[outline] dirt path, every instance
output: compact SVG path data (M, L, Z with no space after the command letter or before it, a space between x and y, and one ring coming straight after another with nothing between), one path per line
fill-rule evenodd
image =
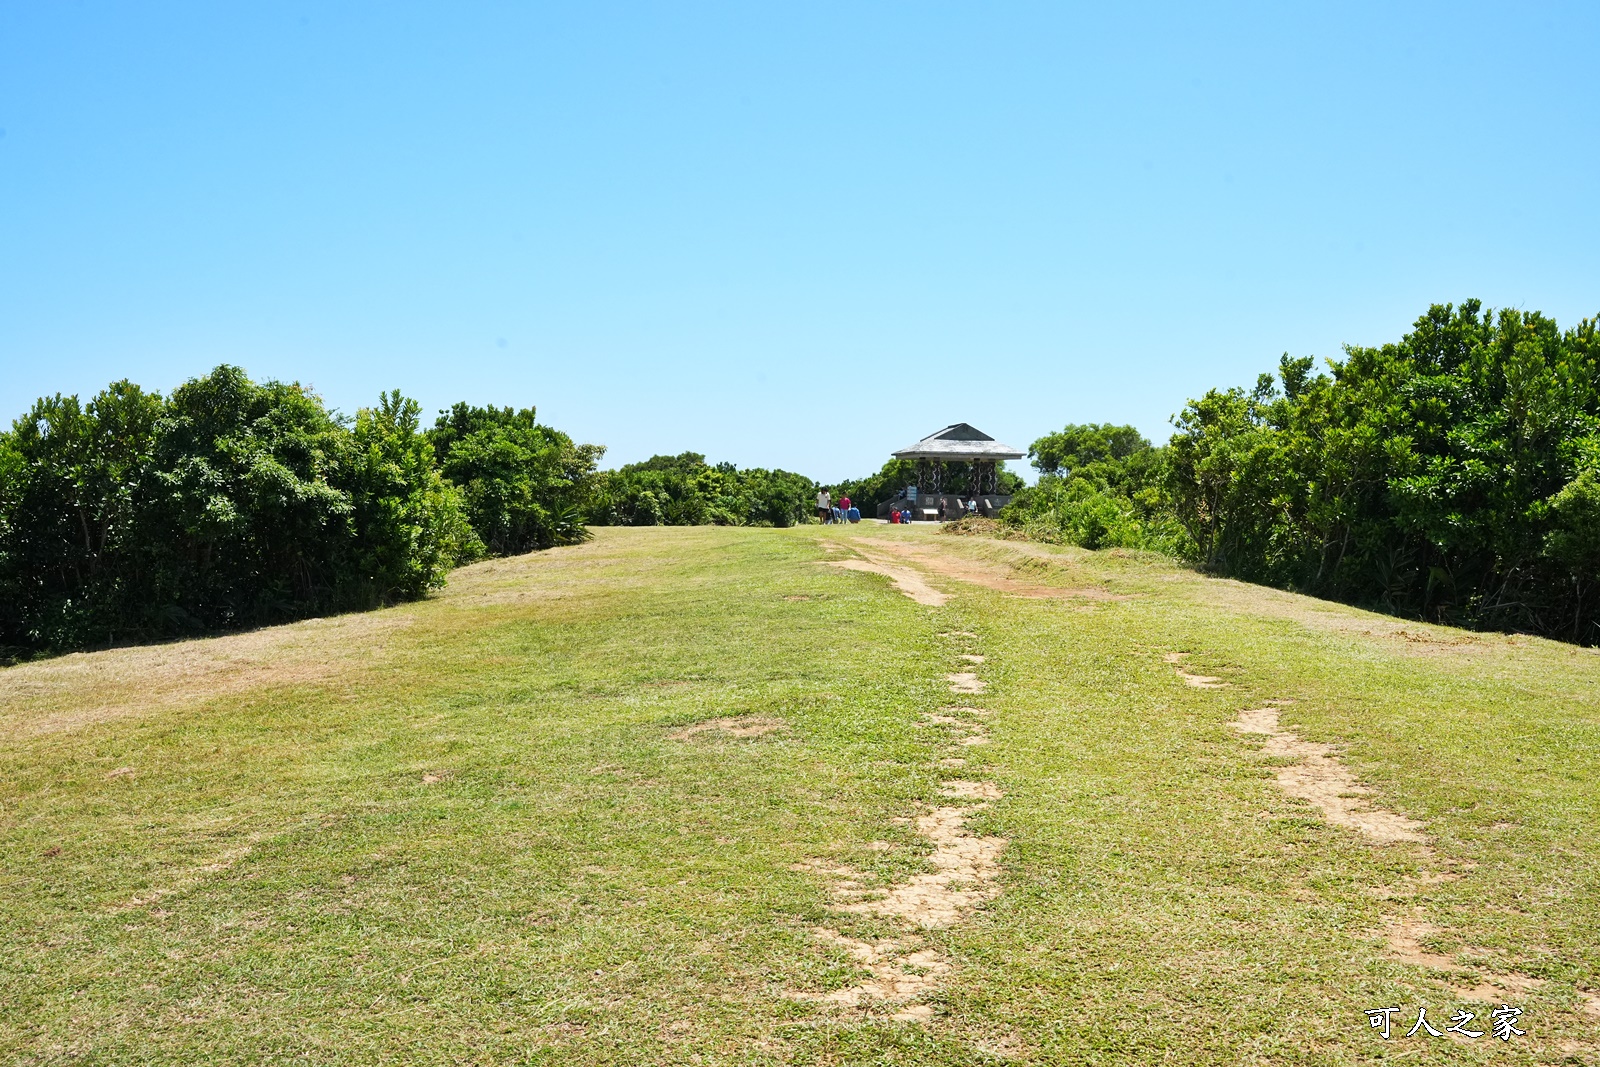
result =
M1190 654L1186 652L1170 652L1163 655L1164 661L1172 665L1178 677L1191 687L1205 689L1213 689L1226 687L1227 683L1219 677L1195 674L1187 671L1181 664L1183 659Z
M1131 599L1094 586L1078 587L1051 586L1017 577L1015 568L1004 564L967 558L941 549L938 544L919 540L901 542L877 540L870 551L880 552L889 557L912 562L938 576L951 578L1015 596L1038 599L1083 599L1103 601L1115 601Z
M1428 885L1463 877L1459 870L1444 869L1429 844L1421 822L1369 803L1374 791L1360 784L1329 744L1304 740L1279 725L1280 708L1269 706L1242 711L1233 725L1239 732L1266 738L1262 751L1269 756L1295 761L1275 769L1277 784L1284 793L1313 804L1328 822L1352 830L1379 845L1407 844L1420 846L1423 857L1433 869L1390 891L1398 898L1409 898ZM1389 915L1378 935L1391 959L1428 971L1452 994L1467 1001L1500 1005L1539 988L1543 981L1515 971L1463 966L1451 955L1429 948L1426 941L1448 939L1448 933L1413 916Z
M926 998L954 968L950 960L921 933L957 924L999 893L1000 856L1008 842L1002 837L975 834L968 826L970 817L1004 795L994 782L958 779L943 782L939 793L955 803L934 806L915 815L917 832L934 847L926 862L930 869L888 886L876 886L868 876L850 867L818 861L805 866L829 878L835 912L887 919L903 932L899 936L872 942L853 938L831 927L817 926L810 931L819 941L843 950L865 974L857 983L825 993L791 992L793 998L871 1013L887 1011L894 1020L923 1023L934 1013ZM981 719L987 710L961 705L924 713L922 724L958 735L948 747L986 743L989 737ZM973 672L953 672L946 677L951 692L965 695L983 691L984 683ZM970 664L984 660L968 647L974 636L963 631L940 635L963 649L956 657ZM946 768L964 766L964 758L945 754L938 763Z
M937 607L945 604L949 600L949 595L931 587L917 570L869 558L854 558L850 559L825 561L826 565L848 570L878 574L890 578L903 594L920 604Z
M1279 709L1274 706L1241 711L1233 727L1241 732L1266 736L1263 750L1267 755L1297 761L1276 769L1277 782L1284 793L1307 801L1317 807L1330 823L1352 829L1376 842L1425 842L1422 823L1393 812L1371 806L1365 798L1373 792L1360 784L1327 744L1307 741L1279 727Z

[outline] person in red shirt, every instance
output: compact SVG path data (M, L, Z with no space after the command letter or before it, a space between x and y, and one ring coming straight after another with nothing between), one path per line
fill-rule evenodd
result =
M839 506L841 510L848 512L851 506L851 502L849 496L842 496L839 501Z

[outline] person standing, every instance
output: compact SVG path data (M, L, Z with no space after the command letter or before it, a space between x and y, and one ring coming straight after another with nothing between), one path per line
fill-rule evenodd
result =
M826 488L820 488L817 495L816 505L819 519L825 524L830 523L832 513L830 495Z

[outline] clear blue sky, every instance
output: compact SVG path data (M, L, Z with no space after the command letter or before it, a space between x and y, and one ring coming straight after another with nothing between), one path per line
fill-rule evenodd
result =
M207 4L61 2L0 5L0 414L14 418L40 393L91 392L122 376L163 391L226 360L258 376L303 380L347 413L397 385L432 410L456 400L537 407L543 420L610 449L608 464L684 450L831 479L873 471L891 451L951 421L968 421L1017 446L1069 421L1126 421L1164 439L1169 415L1209 386L1250 382L1283 352L1337 356L1340 344L1392 341L1432 302L1469 298L1550 312L1565 325L1600 311L1600 91L1594 77L1600 5L1263 4L1251 7L937 3Z

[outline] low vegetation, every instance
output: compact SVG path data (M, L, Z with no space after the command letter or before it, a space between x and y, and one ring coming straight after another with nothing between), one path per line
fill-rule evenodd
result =
M710 463L694 452L598 471L604 451L538 422L534 410L454 405L425 430L417 404L395 392L346 419L297 384L259 383L225 365L163 397L119 381L84 405L75 397L42 398L0 438L0 661L55 651L223 631L415 599L441 587L449 569L486 555L508 555L582 542L589 526L714 525L783 527L810 521L818 484L802 474ZM1127 425L1069 425L1032 443L1036 487L1002 470L1000 491L1015 495L1000 520L1035 541L1159 552L1216 573L1432 621L1600 644L1600 344L1593 319L1565 331L1539 312L1489 312L1474 301L1434 307L1395 345L1349 348L1320 375L1309 358L1284 358L1251 389L1212 390L1183 408L1170 441L1158 448ZM830 487L868 515L915 479L914 464L893 459L873 475ZM966 492L969 473L958 463L947 472L949 490Z
M602 474L596 481L588 512L590 521L598 525L742 525L787 527L811 518L818 485L805 476L781 470L741 469L728 462L709 466L701 453L685 453L675 456L658 456Z
M1477 301L1435 306L1397 343L1375 348L1349 347L1325 374L1313 374L1312 359L1283 357L1276 376L1263 374L1252 389L1213 390L1184 408L1169 444L1154 450L1128 427L1071 426L1034 444L1033 459L1043 474L1038 488L1020 495L1005 519L1018 527L1075 543L1159 549L1191 559L1209 571L1378 608L1395 614L1494 629L1539 633L1587 644L1600 642L1600 353L1594 319L1564 331L1539 312L1486 312Z
M1448 629L1198 574L1157 554L942 536L931 526L600 528L588 543L471 565L426 601L223 637L54 658L0 670L0 1061L20 1063L599 1064L1359 1064L1382 1060L1519 1065L1592 1062L1600 1026L1600 657L1573 644ZM1422 1007L1437 1030L1470 1011L1483 1038L1406 1036ZM1502 1003L1521 1012L1507 1042L1488 1031ZM1365 1012L1398 1007L1387 1042Z

